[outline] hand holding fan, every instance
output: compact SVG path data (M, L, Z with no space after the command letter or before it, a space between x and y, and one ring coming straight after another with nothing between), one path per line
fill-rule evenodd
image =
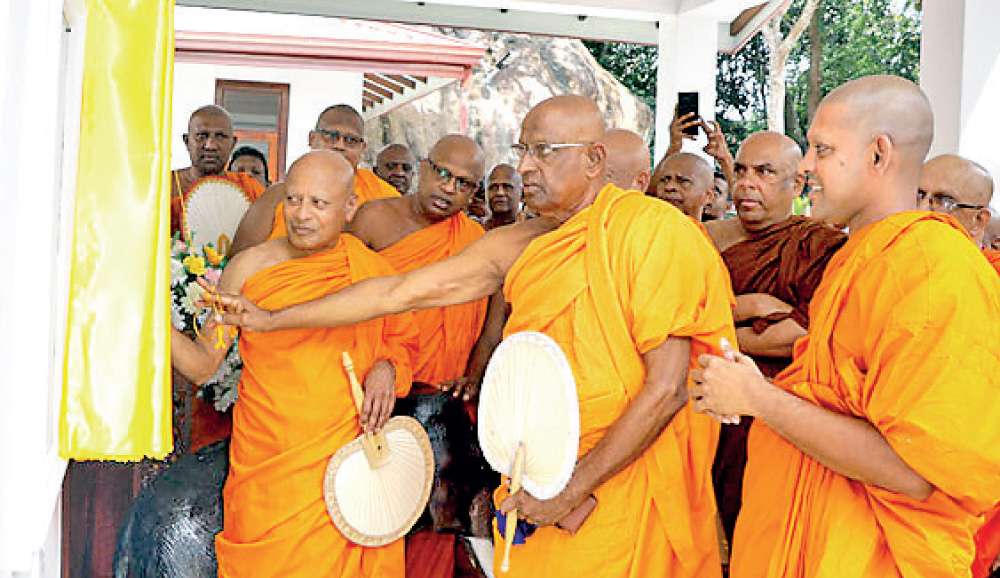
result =
M376 547L386 545L404 536L416 522L424 510L430 495L434 470L433 453L427 433L416 420L403 416L390 418L381 432L364 433L340 449L329 461L324 479L324 495L328 512L333 522L345 537L361 546ZM343 352L343 363L349 379L355 406L360 417L364 394L356 375L349 353Z
M520 332L509 336L496 348L485 373L479 404L478 433L484 456L494 470L511 477L511 494L523 488L539 500L551 499L564 489L575 469L579 440L579 410L575 380L568 362L558 344L546 335L535 332ZM501 571L509 570L509 555L517 520L516 511L506 518L505 551Z

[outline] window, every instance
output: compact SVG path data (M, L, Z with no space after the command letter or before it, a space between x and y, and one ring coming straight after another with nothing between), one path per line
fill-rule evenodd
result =
M216 84L216 92L215 103L224 108L231 114L234 124L234 132L238 139L237 146L252 146L260 150L268 160L268 171L271 181L275 182L284 179L288 116L289 84L283 84L217 79Z

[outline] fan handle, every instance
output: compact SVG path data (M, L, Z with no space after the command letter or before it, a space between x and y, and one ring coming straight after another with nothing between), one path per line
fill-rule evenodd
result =
M361 437L361 444L370 467L374 470L388 462L391 453L384 432L380 431L371 433L363 433ZM363 406L364 393L354 370L354 365L349 353L345 351L342 355L342 363L347 373L351 387L352 395L359 417Z
M504 554L501 566L501 572L509 572L511 547L515 536L517 523L518 512L515 508L509 514L506 519L505 536L505 547ZM521 490L521 486L522 476L525 458L525 448L523 442L519 442L516 451L512 471L510 491L510 496Z

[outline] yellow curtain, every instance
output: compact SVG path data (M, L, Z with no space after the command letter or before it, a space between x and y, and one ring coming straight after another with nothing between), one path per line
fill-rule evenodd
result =
M68 315L60 425L60 453L64 458L129 460L164 456L172 450L169 342L169 190L171 104L173 73L173 0L87 0L87 12L79 158L72 243Z

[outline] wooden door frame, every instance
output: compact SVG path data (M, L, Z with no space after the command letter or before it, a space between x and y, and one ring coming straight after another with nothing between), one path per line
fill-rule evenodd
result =
M276 174L271 176L271 182L284 181L286 156L289 109L289 101L290 85L286 83L278 83L225 79L216 79L215 104L223 107L223 97L226 89L249 90L263 92L270 92L278 94L279 100L277 161Z

